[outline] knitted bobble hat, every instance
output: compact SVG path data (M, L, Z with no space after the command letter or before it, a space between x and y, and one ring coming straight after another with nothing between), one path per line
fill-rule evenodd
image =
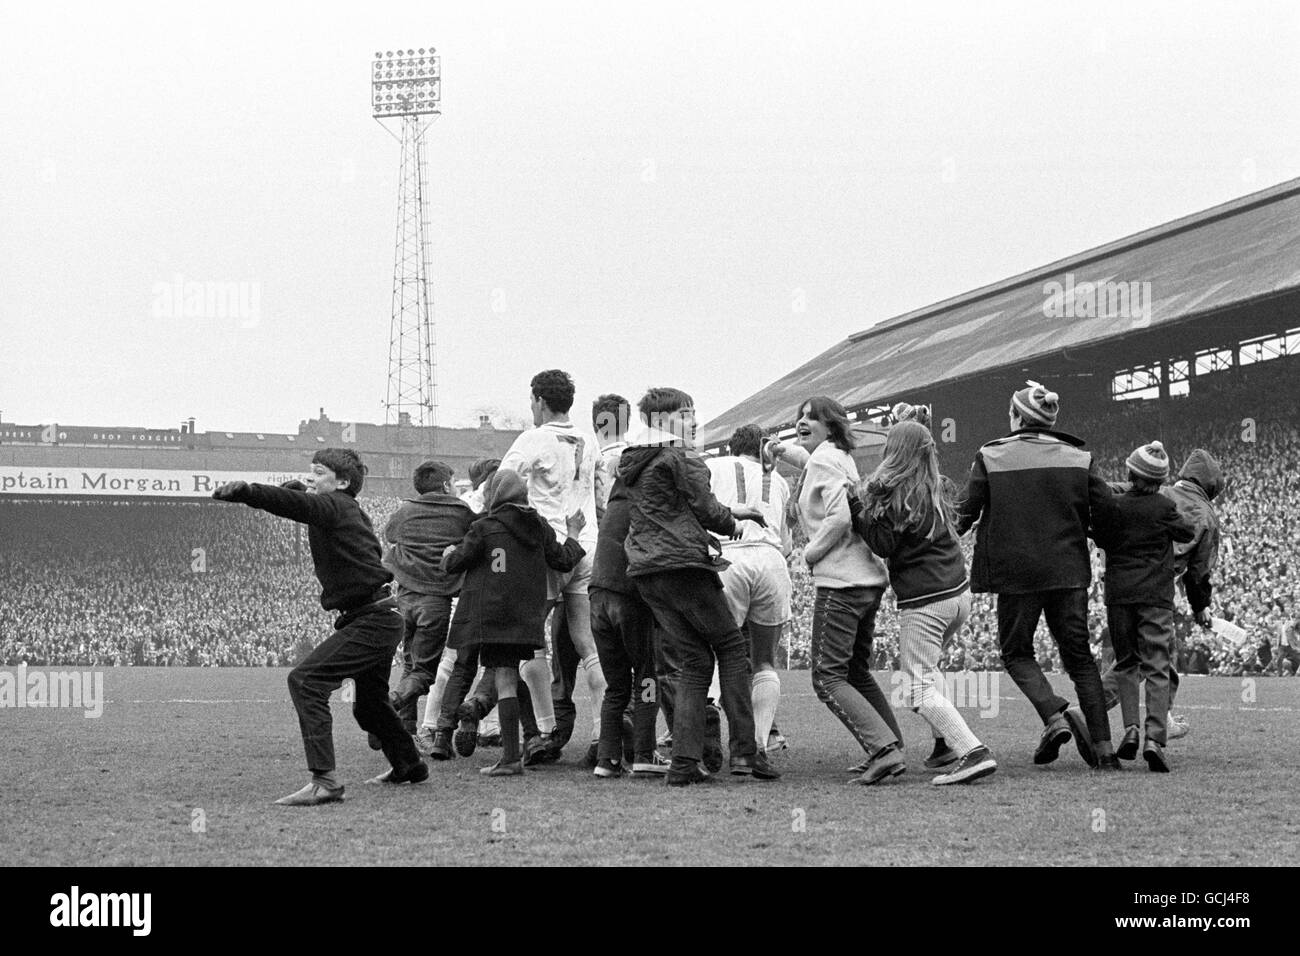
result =
M1131 472L1149 480L1162 482L1167 479L1169 472L1169 460L1161 441L1153 441L1134 450L1126 460L1126 465Z
M1050 428L1055 425L1059 412L1059 395L1036 382L1028 381L1027 387L1015 392L1012 397L1011 408L1028 424L1036 424Z

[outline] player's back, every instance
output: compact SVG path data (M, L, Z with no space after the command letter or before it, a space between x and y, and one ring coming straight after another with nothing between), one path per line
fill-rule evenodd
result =
M760 463L751 459L731 456L721 456L705 460L710 472L711 491L721 504L730 507L739 504L753 505L762 512L767 523L766 529L751 521L739 522L742 533L739 541L723 541L725 546L764 544L770 545L788 553L790 543L786 517L786 507L790 494L788 483L782 476L772 471L765 471Z
M578 430L571 422L548 422L520 434L502 460L500 467L518 472L527 482L529 502L549 523L561 541L567 537L566 524L567 516L581 509L588 520L579 539L585 550L593 551L597 526L595 509L594 478L596 463L596 447L594 439Z

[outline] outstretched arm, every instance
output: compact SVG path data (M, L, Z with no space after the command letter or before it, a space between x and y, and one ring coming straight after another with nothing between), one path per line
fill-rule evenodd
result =
M331 496L314 494L292 488L237 481L223 484L214 491L212 497L217 500L245 503L251 507L302 523L323 527L332 526L338 519L338 506Z

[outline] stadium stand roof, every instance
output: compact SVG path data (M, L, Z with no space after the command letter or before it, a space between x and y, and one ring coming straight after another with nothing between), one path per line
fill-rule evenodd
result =
M882 322L839 343L709 422L701 431L705 445L723 441L740 425L752 422L773 428L791 424L795 402L818 393L834 396L849 409L886 401L923 387L954 382L1039 357L1186 320L1213 311L1300 288L1300 179L1295 179ZM1150 282L1152 301L1146 314L1131 318L1045 316L1046 284L1065 281L1068 272L1075 283Z

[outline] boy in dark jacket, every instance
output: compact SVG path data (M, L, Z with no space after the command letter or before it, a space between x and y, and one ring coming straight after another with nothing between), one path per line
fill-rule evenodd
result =
M383 536L389 547L383 561L395 578L394 596L405 623L403 675L390 698L408 732L415 733L416 703L435 681L450 624L452 600L461 587L461 576L442 573L440 563L445 547L462 541L476 517L469 506L451 493L452 468L440 461L425 461L415 469L413 484L420 497L406 500L385 526Z
M308 538L317 578L322 586L321 607L339 612L332 634L289 674L288 687L299 718L311 781L298 791L275 802L284 806L310 806L343 800L344 788L336 779L329 695L348 678L354 679L356 696L352 713L362 729L376 736L393 769L367 783L414 783L427 779L428 771L388 699L388 678L393 655L403 633L402 620L386 587L392 575L381 563L381 549L368 516L356 502L366 470L354 450L329 448L316 452L306 484L291 482L281 487L239 481L224 483L213 492L214 499L241 503L309 525Z
M499 763L480 770L489 777L523 774L519 736L518 668L521 662L533 659L536 649L543 647L543 628L547 603L547 567L563 572L572 570L585 554L576 539L586 521L580 510L567 518L567 540L561 546L548 522L529 506L527 487L516 471L499 470L487 483L485 497L488 513L474 522L462 542L446 549L441 566L447 574L466 574L450 631L449 644L462 657L475 656L494 673L503 750Z
M1034 707L1044 725L1033 759L1039 765L1055 761L1062 745L1074 737L1081 757L1092 767L1107 770L1121 769L1113 752L1100 675L1090 649L1087 625L1087 591L1092 577L1087 535L1092 513L1106 507L1112 495L1080 439L1056 430L1060 396L1032 381L1013 394L1009 414L1011 434L982 446L974 461L956 525L959 536L978 523L971 573L972 591L996 593L1000 651L1007 672ZM1077 710L1053 690L1034 655L1034 633L1043 615L1079 698Z
M1127 460L1131 489L1114 498L1111 507L1094 514L1094 538L1106 554L1105 593L1110 634L1116 658L1115 669L1125 733L1116 756L1132 761L1138 753L1138 680L1146 680L1146 742L1142 753L1152 771L1169 772L1164 752L1170 683L1170 654L1173 642L1174 542L1191 543L1195 533L1170 499L1158 493L1168 474L1168 458L1160 441L1136 448Z
M729 537L736 533L737 519L766 523L760 511L751 505L722 506L710 491L710 472L693 447L695 426L693 402L688 394L673 388L653 388L640 400L639 411L646 428L621 455L617 475L627 491L630 508L629 530L625 544L627 572L680 663L674 714L672 760L667 783L679 787L708 779L702 768L706 697L716 658L729 729L732 773L772 780L780 777L755 744L748 648L727 604L710 549L714 541L708 531Z

